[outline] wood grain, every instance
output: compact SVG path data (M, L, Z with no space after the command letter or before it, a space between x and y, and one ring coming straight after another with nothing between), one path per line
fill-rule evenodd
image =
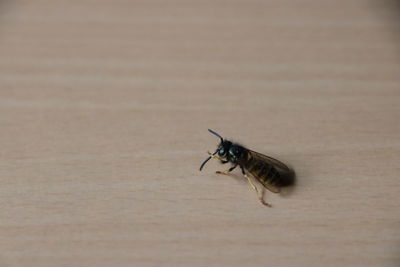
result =
M399 167L400 147L400 5L398 1L323 0L277 1L245 0L97 1L4 1L0 2L0 206L0 266L363 266L400 266L400 171ZM198 166L219 141L207 132L208 127L255 150L275 157L293 166L297 173L297 185L283 195L267 194L266 199L274 207L264 208L238 171L231 177L219 177L213 172L225 168L213 161L200 173Z

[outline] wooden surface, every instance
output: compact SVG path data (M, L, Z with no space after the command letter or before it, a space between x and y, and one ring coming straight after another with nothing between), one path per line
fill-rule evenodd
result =
M396 1L341 0L267 1L259 0L173 1L89 1L4 1L0 1L0 182L0 266L206 266L400 266L400 105L400 3ZM297 173L297 185L283 195L266 194L266 200L274 206L269 209L260 205L254 192L238 172L231 177L219 177L213 172L226 168L213 161L200 173L199 165L206 157L206 151L215 149L218 140L207 132L208 127L255 150L278 158L294 167Z

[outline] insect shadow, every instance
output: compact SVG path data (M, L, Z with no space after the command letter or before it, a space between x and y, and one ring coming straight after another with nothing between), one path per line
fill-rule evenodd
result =
M281 186L280 196L286 197L292 194L295 190L297 182L297 177L296 173L292 167L288 166L290 170L290 172L286 174L283 178L285 182Z

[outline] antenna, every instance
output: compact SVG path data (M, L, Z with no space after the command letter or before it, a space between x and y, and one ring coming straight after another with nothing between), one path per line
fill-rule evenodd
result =
M211 156L208 157L201 165L199 170L201 171L204 166L218 151L218 149L212 154L209 153ZM214 131L210 129L208 129L209 132L214 135L220 138L221 142L222 144L224 140L223 140L222 136L217 133Z
M221 144L223 142L223 138L217 133L214 131L210 129L207 130L214 135L215 135L221 139Z

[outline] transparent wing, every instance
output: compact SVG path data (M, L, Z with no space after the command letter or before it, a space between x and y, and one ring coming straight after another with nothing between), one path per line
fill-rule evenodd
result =
M253 176L266 188L272 192L276 193L280 193L280 186L285 184L285 178L291 176L292 172L286 165L278 160L260 153L254 151L248 150L249 159L250 165L246 166L246 170ZM267 177L261 170L267 168L272 175ZM279 175L273 173L278 171ZM275 170L271 171L272 167Z
M248 149L248 153L253 157L266 162L272 165L276 168L281 172L284 173L288 172L292 172L292 170L290 168L280 161L276 159L265 155L255 151L249 150Z
M255 173L251 171L248 172L251 173L253 177L255 177L265 188L274 193L279 193L281 188L275 185L270 184L267 180L263 180L262 177L258 176L257 173Z

